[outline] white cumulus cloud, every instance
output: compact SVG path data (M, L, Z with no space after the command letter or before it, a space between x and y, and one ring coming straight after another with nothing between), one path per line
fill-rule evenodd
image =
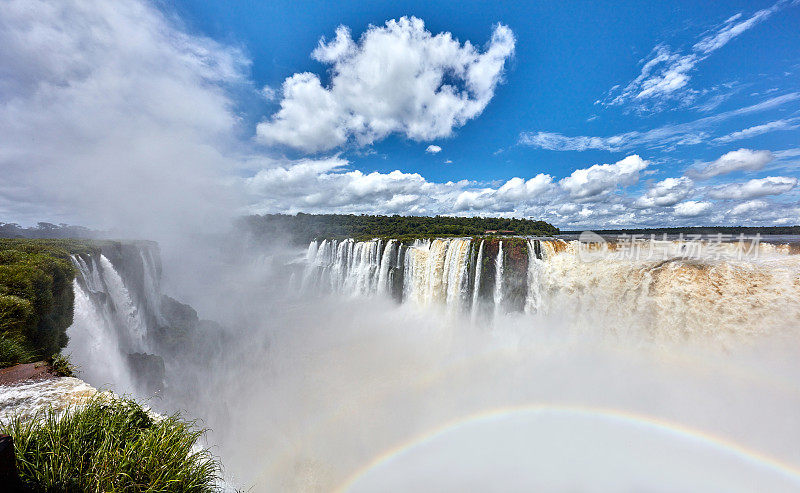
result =
M713 198L720 199L732 199L743 200L771 195L776 195L791 191L798 183L798 178L780 176L774 177L770 176L762 179L753 179L743 183L735 183L718 186L709 190L708 195Z
M335 38L329 41L322 39L312 55L318 61L331 65L331 82L324 87L318 76L309 72L295 74L284 80L279 112L257 126L257 137L265 144L281 144L307 152L330 150L352 139L359 145L367 145L396 132L419 142L449 136L453 131L481 113L494 95L495 88L501 79L505 62L514 52L515 39L511 29L501 24L496 25L489 43L482 52L468 41L462 44L447 32L434 35L426 30L423 20L413 17L403 17L398 20L390 20L383 26L370 26L360 39L354 41L348 28L341 26L337 29Z
M657 183L650 188L645 195L636 200L635 205L643 208L654 207L665 207L674 205L689 196L692 193L693 181L685 177L667 178Z
M559 181L561 187L569 193L571 197L579 199L598 197L619 187L631 185L637 182L639 177L639 172L643 170L648 166L649 162L636 155L631 155L613 164L599 164L573 171L571 175Z
M701 201L685 201L674 206L674 214L681 217L697 217L709 211L712 207L712 203Z
M763 200L752 200L737 205L730 210L731 214L736 215L740 215L750 213L757 211L767 209L770 204Z
M756 171L761 169L774 159L772 152L765 150L754 150L743 148L725 154L713 162L701 165L689 171L688 174L693 177L699 179L706 179L725 174L737 171Z

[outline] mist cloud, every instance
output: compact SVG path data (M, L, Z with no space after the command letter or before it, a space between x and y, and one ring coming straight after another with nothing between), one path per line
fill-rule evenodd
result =
M247 83L248 60L239 50L181 30L148 3L132 0L112 2L67 0L58 2L28 0L0 3L0 100L0 168L4 169L0 187L0 213L7 218L30 222L44 218L157 235L184 223L209 226L237 208L236 196L228 193L226 180L237 163L226 155L239 122L227 87Z

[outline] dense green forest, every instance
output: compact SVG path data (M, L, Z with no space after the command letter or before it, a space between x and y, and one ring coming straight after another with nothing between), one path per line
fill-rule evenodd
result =
M69 258L71 254L88 254L99 248L89 243L77 240L50 240L0 239L0 367L54 357L67 343L66 329L72 324L74 295L72 285L76 273Z
M800 226L755 227L737 226L704 226L700 227L673 227L651 228L611 229L595 229L594 232L600 234L606 234L649 235L653 234L658 235L666 234L671 235L676 235L681 234L688 235L692 234L713 235L719 234L736 235L742 234L749 235L759 234L764 235L800 235ZM582 231L565 231L561 234L578 234Z
M243 218L240 224L245 230L259 239L268 239L288 236L295 243L307 243L318 238L340 239L353 238L359 240L380 237L389 238L414 238L456 236L476 236L496 233L501 234L548 236L560 233L557 228L546 222L523 219L437 216L433 217L417 216L344 215L334 214L309 214L299 213L295 215L254 215Z

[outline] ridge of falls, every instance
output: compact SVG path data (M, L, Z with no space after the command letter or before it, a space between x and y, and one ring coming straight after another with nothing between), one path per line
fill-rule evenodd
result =
M515 237L511 238L439 238L427 240L324 240L310 243L305 255L304 287L319 292L356 296L382 296L419 306L440 306L449 313L463 313L476 320L517 313L538 316L556 315L577 322L614 326L608 330L627 330L619 321L638 327L644 325L676 339L695 332L727 334L753 333L784 324L787 319L800 319L797 306L787 301L800 296L800 256L796 245L762 243L757 246L723 242L701 259L688 258L686 252L698 246L686 242L659 241L648 248L661 249L666 256L661 260L642 248L639 258L618 252L618 245L611 243L589 248L579 242L556 239ZM586 257L586 251L607 255L600 262ZM738 313L749 313L754 320L743 323ZM785 310L785 316L779 316L781 310L769 310L770 305ZM756 251L757 257L736 257Z

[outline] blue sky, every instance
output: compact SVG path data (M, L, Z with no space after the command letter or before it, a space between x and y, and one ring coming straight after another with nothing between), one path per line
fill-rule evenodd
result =
M98 23L93 35L58 29L75 43L60 43L62 55L44 54L49 37L18 43L16 56L0 57L0 95L31 113L61 100L80 116L120 108L120 118L140 120L137 132L149 125L164 139L147 152L152 163L175 155L173 132L203 165L137 165L132 159L118 168L144 180L168 166L176 174L199 176L197 188L223 182L237 210L249 212L328 212L497 215L544 218L563 228L698 224L799 224L800 216L798 185L800 158L800 5L796 2L542 2L298 2L182 1L153 3L131 0L92 12L77 2L59 3L60 17L49 14L50 2L37 0L28 7L6 6L5 40L32 36L25 26L48 27L75 18L74 26ZM72 211L90 206L70 197L20 204L20 186L0 188L0 214L24 222L41 215L80 220ZM34 123L24 126L6 107L4 128L13 127L15 156L42 154L19 143L39 124L62 140L92 128L97 122L45 122L48 117L25 114ZM163 79L175 96L166 101L164 87L136 87L122 100L93 101L75 96L76 86L101 92L109 80L131 79ZM95 167L69 162L58 149L60 163L41 165L51 175L65 168L96 176ZM91 78L108 70L108 60L129 52L131 61L112 76ZM67 49L80 41L97 47L97 58L71 56ZM6 161L20 183L31 182L30 167ZM41 70L13 73L21 58L41 60ZM108 122L85 142L91 155L107 130ZM107 147L131 145L111 137ZM38 183L37 192L52 198L53 193ZM157 101L164 116L148 110Z

